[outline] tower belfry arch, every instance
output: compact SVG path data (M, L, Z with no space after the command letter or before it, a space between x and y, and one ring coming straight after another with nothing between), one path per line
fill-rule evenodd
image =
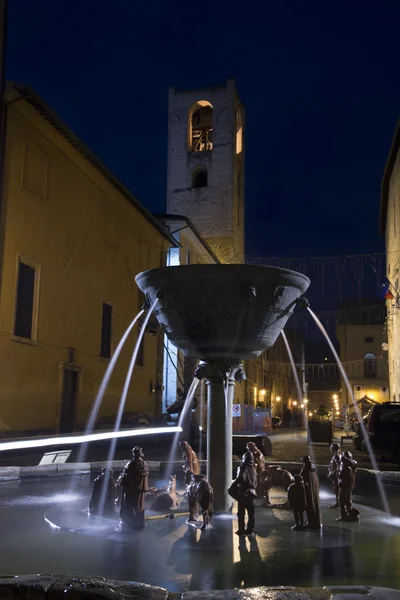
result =
M234 80L229 80L224 86L184 91L173 88L169 90L167 206L168 214L188 216L220 260L226 263L240 263L244 261L244 138L245 116L244 107L237 94Z

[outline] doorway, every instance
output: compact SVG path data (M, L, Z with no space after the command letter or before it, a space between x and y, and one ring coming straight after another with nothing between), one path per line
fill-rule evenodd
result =
M79 372L71 369L64 369L63 374L62 394L61 403L61 407L59 425L59 433L73 433L75 426L75 422L77 403L78 381Z

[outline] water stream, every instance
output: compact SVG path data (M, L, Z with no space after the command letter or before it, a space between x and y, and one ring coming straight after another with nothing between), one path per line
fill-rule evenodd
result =
M356 414L365 443L373 469L377 472L379 470L375 456L362 417L359 407L355 402L352 388L342 364L334 346L321 322L312 310L308 307L307 309L325 338L326 339L335 358L349 394L352 404L355 409ZM391 514L386 494L380 477L377 474L376 479L384 510L390 516Z
M301 411L303 409L303 415L304 421L307 431L307 440L310 440L309 429L307 414L307 403L304 404L304 400L299 378L298 374L291 349L286 335L282 329L281 334L284 341L291 365L296 386L298 397L298 405ZM311 443L309 443L308 446L311 459L315 465L315 454ZM300 408L303 403L305 408Z
M117 414L114 425L114 430L115 432L119 431L129 389L134 368L139 350L147 325L158 299L156 299L149 309L144 320L136 341L122 392ZM106 493L108 484L109 472L107 474L104 478L104 483L102 489L100 500L100 513L104 507ZM107 457L107 463L112 463L114 456L117 442L117 438L113 438L111 442Z
M85 430L85 434L90 434L93 430L97 417L105 392L119 356L128 337L134 326L144 312L142 309L134 318L126 330L119 343L112 357L104 375L94 402ZM76 462L80 463L84 462L87 450L87 444L82 444L79 451L77 460Z

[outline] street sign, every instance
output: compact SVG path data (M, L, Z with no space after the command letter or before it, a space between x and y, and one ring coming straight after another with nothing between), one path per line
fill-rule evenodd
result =
M241 405L239 404L233 404L232 407L232 417L240 417L241 415Z

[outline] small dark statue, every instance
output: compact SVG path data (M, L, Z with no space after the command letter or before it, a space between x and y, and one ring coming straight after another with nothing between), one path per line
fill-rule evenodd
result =
M308 523L305 526L305 529L320 530L322 525L321 512L319 496L319 482L315 467L311 461L310 456L304 456L302 459L304 465L300 474L303 478L304 482L306 484L306 511Z
M236 534L240 536L250 535L254 535L255 519L255 500L257 496L256 490L257 484L257 477L253 452L247 451L242 458L242 463L239 467L236 479L229 488L228 492L238 503L238 523L239 527ZM245 528L245 514L247 510L248 518L247 528Z
M355 486L357 463L353 458L351 451L344 451L341 458L341 462L338 475L339 489L339 498L340 516L339 521L343 521L354 522L359 520L360 512L352 506L352 493Z
M263 486L264 486L263 493L266 499L266 506L272 506L270 501L269 494L272 487L281 487L286 492L291 484L295 482L292 474L287 470L283 469L278 465L268 465L268 466L263 474L264 481ZM285 507L285 504L282 505Z
M342 456L339 444L335 442L331 444L330 448L332 456L329 466L328 473L328 478L331 480L334 493L335 493L336 501L334 505L329 506L329 508L339 508L339 486L338 475Z
M137 446L132 449L133 458L126 466L118 480L117 484L121 486L122 491L121 496L121 501L120 518L123 523L135 529L142 529L145 525L145 517L144 506L145 494L148 490L148 476L149 472L147 464L143 459L144 457L142 449Z
M192 523L197 522L198 518L199 506L201 510L203 518L203 523L200 530L204 531L210 523L213 515L213 489L210 484L203 475L191 473L191 479L189 484L186 488L188 497L189 509L189 517L186 523Z
M176 490L176 475L171 475L170 480L168 486L164 486L158 490L154 488L150 488L149 495L154 498L152 503L149 508L153 511L158 512L163 512L170 509L179 507L179 503L178 496Z
M304 512L306 509L307 504L306 497L306 492L307 484L305 484L301 475L294 475L294 483L290 485L287 492L288 496L288 504L293 513L296 525L291 528L296 531L304 529Z
M184 462L183 469L185 473L185 486L189 485L191 482L191 474L198 475L200 474L200 464L198 460L195 452L189 444L185 441L181 441L179 445L183 453Z
M113 476L113 472L111 468L103 468L100 475L94 480L91 498L89 504L89 510L91 514L102 515L106 514L111 515L115 513L116 493L115 482Z

